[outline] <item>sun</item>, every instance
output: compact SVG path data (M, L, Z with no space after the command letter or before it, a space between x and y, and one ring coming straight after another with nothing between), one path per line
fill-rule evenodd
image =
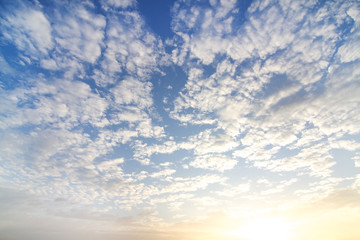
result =
M291 240L290 235L292 227L292 224L284 219L275 217L268 217L264 218L259 218L251 220L242 226L235 230L231 231L231 235L236 237L240 239L249 240Z

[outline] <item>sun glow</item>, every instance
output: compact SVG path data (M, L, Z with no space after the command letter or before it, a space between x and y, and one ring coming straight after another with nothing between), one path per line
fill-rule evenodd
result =
M241 227L235 230L231 231L231 235L232 235L241 239L252 240L291 240L290 235L292 227L291 223L281 218L274 218L263 218L251 220L250 222L246 223Z

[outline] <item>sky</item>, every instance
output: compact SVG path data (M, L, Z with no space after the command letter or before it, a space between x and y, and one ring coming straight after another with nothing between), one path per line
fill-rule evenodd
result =
M104 0L92 1L0 0L0 240L7 240L101 240L302 240L360 240L360 78L360 2L355 0L326 1L322 0L252 0Z

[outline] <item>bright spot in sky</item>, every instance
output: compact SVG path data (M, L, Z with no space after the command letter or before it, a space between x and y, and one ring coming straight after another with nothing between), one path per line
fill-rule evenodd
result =
M290 234L293 227L291 223L284 219L275 217L266 217L264 218L257 218L249 221L239 228L231 231L230 235L237 237L240 239L253 240L290 240Z

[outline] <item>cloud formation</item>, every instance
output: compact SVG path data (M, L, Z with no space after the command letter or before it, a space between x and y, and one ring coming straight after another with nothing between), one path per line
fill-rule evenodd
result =
M360 39L360 4L356 1L247 1L223 0L198 1L176 0L169 7L172 36L166 37L152 31L152 26L160 16L150 16L140 7L143 1L91 1L64 3L60 1L4 1L0 15L0 195L0 225L5 237L41 239L51 235L56 239L103 238L152 239L196 239L202 237L227 239L231 222L238 221L241 225L245 220L272 213L287 216L300 213L299 228L306 229L306 223L313 215L300 214L301 209L314 207L323 202L329 203L314 219L326 222L326 227L334 224L326 219L326 210L334 218L344 219L351 212L349 219L360 219L356 213L360 206L355 203L359 193L359 153ZM327 238L321 230L314 230L319 238ZM214 232L208 232L209 226L213 226ZM310 234L303 230L304 239ZM83 229L93 229L88 233Z

